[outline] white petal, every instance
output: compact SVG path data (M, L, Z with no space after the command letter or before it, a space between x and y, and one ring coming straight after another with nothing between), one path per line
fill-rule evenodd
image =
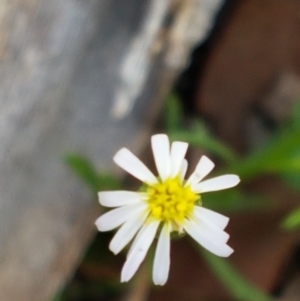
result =
M145 215L141 217L136 217L129 220L122 225L113 238L110 243L109 248L114 254L118 254L131 240L138 231L144 222L147 217L147 214L143 214Z
M188 143L176 141L172 143L171 148L171 175L170 173L171 177L177 176L180 171L182 163L186 153L188 147Z
M152 149L156 166L158 172L161 179L165 180L169 177L170 173L170 145L169 140L167 135L163 134L159 134L152 136L151 141Z
M143 203L137 203L139 204L134 204L121 207L112 210L106 213L98 218L95 223L99 231L109 231L119 226L129 219L142 214L146 210L147 206L147 204Z
M202 230L206 235L208 238L211 237L216 240L220 242L227 243L228 240L230 236L229 235L229 234L224 231L213 224L202 216L197 216L194 214L193 218L197 224Z
M197 206L195 206L194 209L194 213L198 218L203 217L207 220L218 227L223 230L227 225L229 221L229 218L221 214L205 208Z
M141 194L137 193L138 192L124 191L103 191L98 193L99 201L101 205L108 207L115 207L122 206L130 204L133 204L138 202L141 201Z
M130 280L136 272L139 267L141 263L144 259L149 248L154 239L157 229L159 225L159 221L155 221L157 222L152 222L144 225L139 232L139 235L135 238L135 242L134 246L123 267L121 274L121 282L126 282Z
M216 177L199 183L193 186L192 188L194 192L198 193L202 193L206 192L215 191L226 189L236 186L240 181L239 177L236 175L224 175L222 176Z
M136 249L136 244L139 243L140 239L141 241L141 238L144 234L144 232L140 230L135 238L132 243L126 257L128 259L131 255L132 251Z
M209 237L205 231L195 223L196 222L186 220L186 222L184 226L185 231L195 240L201 245L208 250L214 254L221 257L226 257L230 256L233 252L233 249L231 248L226 244L222 242L218 241L212 237Z
M180 170L180 175L181 183L184 179L187 171L188 165L188 163L186 159L185 158L182 162Z
M161 231L158 241L156 249L153 267L153 281L155 285L164 285L166 282L168 278L169 271L170 265L170 228L169 223L165 224Z
M211 172L215 165L208 157L204 156L202 156L199 161L196 167L194 172L191 175L186 183L186 185L193 185L197 183L198 183Z
M153 184L157 182L156 178L150 170L131 152L127 149L123 148L117 152L113 159L116 164L117 164L126 171L130 174L143 182L145 182L149 184Z

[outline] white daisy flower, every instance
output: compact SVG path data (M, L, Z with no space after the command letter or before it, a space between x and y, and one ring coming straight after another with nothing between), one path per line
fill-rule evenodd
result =
M167 135L163 134L152 135L151 143L156 166L159 174L157 177L133 154L126 147L119 150L114 157L114 162L137 179L141 180L144 184L138 192L124 191L109 191L99 192L99 200L101 205L108 207L117 207L97 219L96 224L99 231L108 231L120 227L110 243L109 248L113 253L117 254L134 238L121 273L121 282L126 282L131 279L144 259L149 248L158 232L158 240L154 259L153 272L153 282L157 285L163 285L167 282L170 264L170 232L186 233L206 249L218 256L227 257L232 254L233 249L226 244L230 236L223 230L228 223L229 218L201 206L201 194L211 191L215 191L230 188L235 186L241 181L237 175L225 175L202 181L211 171L214 167L214 163L205 156L202 156L194 171L188 179L184 180L188 164L184 158L188 147L188 143L176 141L170 145Z

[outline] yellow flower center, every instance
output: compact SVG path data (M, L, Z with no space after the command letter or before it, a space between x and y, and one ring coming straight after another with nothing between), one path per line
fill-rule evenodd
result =
M165 222L170 222L175 225L181 224L185 217L189 217L194 208L195 203L200 200L200 196L194 193L189 186L184 187L179 177L176 177L172 179L167 179L166 181L157 183L146 188L147 202L149 207L150 217Z

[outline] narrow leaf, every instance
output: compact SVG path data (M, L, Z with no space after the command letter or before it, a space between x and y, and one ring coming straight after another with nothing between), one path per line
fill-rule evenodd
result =
M286 230L293 230L297 228L300 228L300 207L294 210L285 217L281 224L281 227Z
M271 301L271 298L266 294L256 287L248 282L227 260L218 257L204 250L199 246L197 244L197 249L204 258L209 266L216 276L223 284L231 294L236 300L243 301Z
M171 132L177 130L180 126L180 125L182 118L182 109L180 104L180 100L176 94L172 93L167 96L167 98L165 103L164 114L164 122L167 132Z
M90 161L82 156L77 154L67 154L64 158L66 165L75 173L78 178L82 181L90 188L93 193L95 193L101 190L110 189L116 189L121 187L120 182L114 177L108 174L102 173L98 173Z

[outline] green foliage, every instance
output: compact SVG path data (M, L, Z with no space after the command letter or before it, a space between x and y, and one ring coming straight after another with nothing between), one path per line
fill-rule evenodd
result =
M219 280L223 283L226 288L236 300L241 301L270 301L271 299L268 295L263 292L256 287L252 285L231 265L228 261L211 254L203 249L197 245L196 247L201 255L202 255L212 271L213 271Z
M239 174L243 180L249 180L264 174L275 174L280 175L290 173L295 173L300 175L300 157L298 151L300 147L299 141L300 133L300 129L286 128L288 129L283 129L276 133L274 135L268 143L261 149L252 153L247 157L234 166L232 166L234 172Z
M243 183L250 180L266 174L278 175L293 188L300 189L300 104L297 105L290 120L273 135L270 140L260 149L243 158L239 158L233 150L211 134L203 122L195 120L187 126L183 126L183 111L177 96L172 93L166 100L164 118L166 130L172 140L186 141L191 145L200 148L223 161L225 166L224 173L237 173L241 178ZM211 269L236 300L243 301L270 301L270 297L251 284L227 261L210 254L197 245L197 249L205 259ZM269 204L265 197L260 195L252 195L239 188L203 195L203 202L206 207L219 211L256 210L264 208ZM112 190L121 188L120 181L108 174L98 172L89 160L77 154L67 154L64 159L68 167L95 193L101 190ZM300 207L288 215L281 224L282 228L288 230L300 228ZM89 252L86 258L93 261L101 252L96 248L97 252ZM58 295L54 301L64 300L62 295ZM98 249L102 248L103 243L101 242ZM106 258L102 253L100 258Z
M65 300L63 294L63 293L64 292L60 291L54 296L55 297L50 300L53 301L61 301Z
M188 142L191 146L199 147L223 160L229 170L239 175L243 181L252 179L265 174L274 174L279 175L294 188L300 188L300 103L297 103L291 117L282 128L275 132L269 141L260 149L250 154L246 157L241 159L236 155L234 151L215 137L208 131L203 122L196 120L187 128L182 126L183 115L182 114L183 110L180 107L179 100L176 96L172 95L167 98L165 109L165 118L167 131L172 140L182 140Z
M224 173L228 172L238 174L241 178L243 183L263 175L270 174L279 176L292 187L296 189L300 189L300 103L297 104L290 119L281 128L274 132L270 140L258 150L243 158L238 158L234 151L215 137L208 131L203 122L196 120L187 127L182 126L183 117L178 98L173 95L167 99L165 114L166 127L171 140L179 140L188 142L192 146L198 147L224 161L225 165ZM267 301L271 298L266 295L243 278L229 262L215 256L201 249L201 253L212 270L229 291L237 300L246 301ZM239 187L226 191L220 191L202 196L205 206L214 210L230 211L239 210L249 210L266 208L269 203L264 196L256 195L251 195ZM289 214L282 223L283 228L288 230L300 228L300 207ZM197 245L198 250L201 248Z
M300 177L300 105L298 102L293 111L291 118L280 128L276 131L274 133L270 140L259 150L250 154L250 155L239 162L236 166L232 166L235 172L239 174L243 180L255 178L263 174L273 174L280 175L288 183L295 188L300 188L297 184L300 183L299 179Z
M219 140L215 139L209 132L205 126L203 122L195 121L189 129L185 130L179 130L172 132L170 132L170 136L171 140L183 140L187 142L192 146L199 147L220 158L226 163L230 163L235 162L236 156L234 152Z
M96 193L101 190L111 190L120 189L121 185L120 181L111 175L104 173L99 173L90 161L82 156L78 154L68 154L63 158L66 164L75 174L80 180L88 186L93 193Z
M167 132L172 132L177 130L180 129L181 124L182 120L182 108L179 100L176 94L171 93L173 94L168 95L167 100L166 98L164 110L165 111L164 118L164 124Z
M171 140L182 140L187 142L191 145L196 147L200 147L214 155L218 156L226 162L231 162L235 161L236 157L235 153L223 143L217 139L213 137L206 128L204 123L199 121L200 120L195 120L189 128L185 128L182 124L183 118L183 110L181 107L180 102L177 96L173 94L171 94L166 101L164 118L166 130Z
M223 190L224 191L211 192L207 194L202 194L202 201L205 207L216 211L229 212L237 212L259 210L264 210L269 207L270 201L264 196L251 193L245 193L241 188L237 187L235 189Z
M281 224L281 227L286 230L289 230L300 229L300 207L294 210L289 214L285 217Z
M94 194L102 190L116 190L121 188L121 182L115 177L109 174L97 171L93 164L86 158L78 154L70 153L64 156L64 162L69 168L91 191ZM112 278L105 279L97 280L91 279L81 280L76 282L76 279L65 289L57 294L52 301L77 300L81 300L97 298L98 299L102 296L113 296L120 293L124 286L121 286L120 282ZM84 262L97 265L105 264L113 267L116 262L115 257L106 247L111 239L112 233L101 233L94 242L85 255Z

